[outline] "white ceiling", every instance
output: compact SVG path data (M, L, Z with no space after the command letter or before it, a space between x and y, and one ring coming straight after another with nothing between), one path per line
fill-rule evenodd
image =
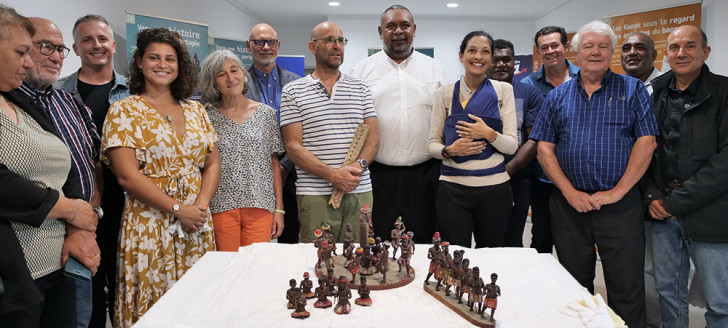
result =
M449 18L456 17L497 17L530 18L535 19L561 7L573 0L421 0L417 1L413 0L337 0L341 5L337 7L328 6L329 0L226 0L230 3L250 15L274 25L319 22L330 16L378 16L388 7L394 4L400 4L406 6L416 18L422 16ZM459 8L449 8L445 6L450 2L458 2Z

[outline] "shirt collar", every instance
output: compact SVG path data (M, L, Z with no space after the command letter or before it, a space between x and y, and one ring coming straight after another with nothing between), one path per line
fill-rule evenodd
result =
M28 95L32 97L50 97L52 94L53 90L53 86L51 85L44 90L40 90L36 88L36 87L25 81L24 80L19 88L21 90Z
M693 80L690 84L685 90L681 90L677 87L676 83L676 79L674 75L673 76L669 87L671 92L685 92L693 96L697 94L698 88L698 84L700 77L700 75Z
M572 63L567 59L565 59L567 65L568 73L569 71L569 76L573 78L573 77L577 75L579 71L579 67L578 67ZM534 72L536 80L540 80L544 82L546 82L544 65L542 64L538 71Z
M385 53L384 49L383 47L381 52L382 54L386 59L393 67L402 66L406 66L412 61L416 51L413 46L413 48L412 53L403 61L401 63L397 63L390 57Z
M261 71L254 66L252 66L254 70L255 74L258 79L259 80L263 78L267 78L266 74L277 79L278 77L278 66L276 65L270 74L265 73Z

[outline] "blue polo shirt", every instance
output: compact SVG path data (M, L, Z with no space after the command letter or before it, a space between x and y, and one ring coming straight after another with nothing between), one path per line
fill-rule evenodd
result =
M600 88L593 93L590 100L581 83L580 75L558 87L548 94L529 138L556 144L555 153L563 172L576 189L589 193L612 189L622 176L626 168L634 144L638 137L658 134L656 121L649 94L643 84L638 79L614 73L610 69L602 79Z
M544 75L544 65L540 65L542 66L535 72L534 72L522 80L521 79L521 83L529 84L534 86L542 92L545 97L549 92L555 88L546 78ZM569 78L572 78L578 74L580 68L573 64L568 60L566 60L567 65L569 73Z

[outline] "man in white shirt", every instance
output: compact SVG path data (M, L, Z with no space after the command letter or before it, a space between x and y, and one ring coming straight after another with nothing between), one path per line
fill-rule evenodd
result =
M627 35L621 49L621 65L627 75L641 80L644 84L651 96L652 93L652 80L663 74L653 66L656 59L657 53L653 39L644 33L636 32Z
M370 167L374 196L373 221L375 236L388 236L398 216L402 216L408 229L414 232L414 242L419 243L428 243L435 230L435 200L439 175L440 161L429 156L427 150L431 114L435 90L448 83L443 68L434 59L415 51L412 45L417 27L409 10L402 5L393 5L383 12L378 30L383 43L383 50L361 61L353 68L351 75L365 81L371 88L379 124L380 142L379 150Z

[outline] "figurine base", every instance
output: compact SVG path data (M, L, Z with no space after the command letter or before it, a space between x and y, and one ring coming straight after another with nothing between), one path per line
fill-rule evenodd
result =
M484 319L479 315L474 305L474 310L471 312L466 304L467 294L462 297L463 303L459 304L452 287L451 288L451 296L445 296L445 287L441 286L440 291L436 291L437 280L430 281L430 285L426 285L423 283L424 290L432 296L469 322L474 325L485 328L495 328L495 320L490 322L489 309L486 309L484 315Z
M384 290L402 287L410 283L414 280L415 276L414 268L410 267L410 275L406 275L406 268L402 267L402 272L398 272L399 267L395 259L388 258L389 266L387 273L387 282L381 283L382 273L376 273L369 275L365 274L367 277L367 284L371 290ZM349 279L348 287L355 291L359 288L359 284L355 283L351 280L352 275L344 266L346 259L340 255L333 258L334 268L334 276L338 278L343 275ZM316 268L314 264L316 276L319 278L325 278L327 275L327 270L324 263L321 263L321 268ZM361 267L357 275L356 282L358 282L362 272Z

